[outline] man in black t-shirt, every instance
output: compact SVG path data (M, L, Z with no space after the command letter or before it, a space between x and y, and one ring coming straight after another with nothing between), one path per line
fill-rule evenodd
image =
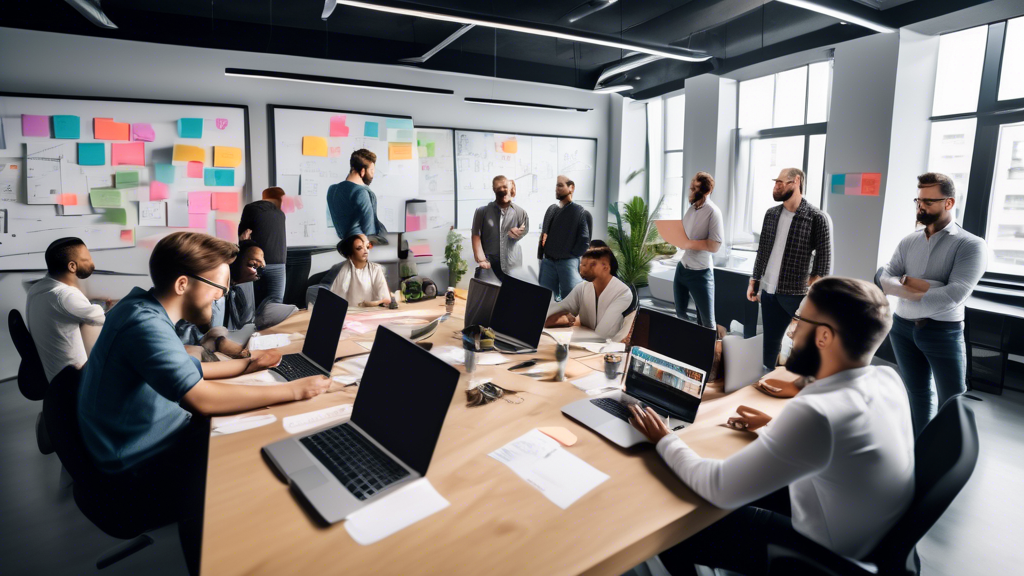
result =
M266 301L277 303L283 303L286 283L286 272L285 268L287 248L285 215L281 208L285 191L278 187L271 187L263 191L262 200L252 202L244 207L238 227L239 240L252 239L263 250L266 266L260 281L263 285Z

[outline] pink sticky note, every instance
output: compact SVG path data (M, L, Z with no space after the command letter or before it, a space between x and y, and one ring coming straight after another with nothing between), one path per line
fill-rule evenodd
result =
M204 166L202 162L194 161L189 161L187 164L187 174L186 174L188 178L203 178L203 174Z
M282 206L281 208L284 213L293 213L296 207L295 204L295 197L293 196L286 195L282 197Z
M169 196L169 189L166 183L153 180L150 183L149 191L150 193L149 197L150 201L166 200Z
M134 231L130 229L126 230L121 230L120 237L121 241L126 242L134 242Z
M215 192L212 196L212 209L215 210L227 212L238 212L239 208L239 197L237 193L233 192Z
M230 220L217 219L215 222L216 236L222 239L233 243L237 243L237 229L238 223Z
M144 148L145 144L142 142L132 142L130 143L112 143L111 162L113 166L122 165L145 166L145 153Z
M207 229L207 214L189 214L189 228L194 228Z
M211 192L188 192L188 211L190 215L195 214L207 214L211 209Z
M217 118L215 121L216 128L220 130L225 130L228 124L228 120L223 118Z
M50 116L22 114L22 134L26 137L50 137Z
M346 115L333 115L330 120L330 137L349 137L349 128L346 124Z
M136 124L132 124L132 136L134 141L153 142L155 138L155 132L151 124L147 123L140 123Z
M341 155L341 147L329 147L328 150L328 157L340 157Z

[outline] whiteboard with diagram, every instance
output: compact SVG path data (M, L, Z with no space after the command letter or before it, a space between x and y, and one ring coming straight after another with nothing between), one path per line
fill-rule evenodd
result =
M432 128L425 127L416 129L416 135L419 164L419 197L427 202L427 214L426 229L441 228L450 228L455 226L455 198L456 190L454 148L454 130L443 128Z

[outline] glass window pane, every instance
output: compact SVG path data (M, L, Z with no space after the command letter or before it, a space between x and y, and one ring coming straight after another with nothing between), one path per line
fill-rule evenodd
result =
M739 93L739 129L759 129L772 127L772 118L774 102L775 74L763 77L740 82Z
M682 218L683 190L684 186L683 169L683 152L670 152L665 154L664 182L662 191L664 199L658 219L677 219Z
M831 78L831 61L826 61L809 65L808 84L807 123L827 122L829 103L829 93Z
M1001 126L996 162L996 170L993 180L993 188L990 203L986 238L989 250L988 270L992 272L1024 276L1024 123Z
M773 198L773 179L777 177L783 168L801 167L803 163L804 136L793 136L780 138L753 140L751 164L753 172L750 194L752 203L751 221L753 233L760 234L765 212L777 203Z
M804 115L807 96L807 66L798 68L777 74L776 83L776 90L774 106L774 127L794 126L804 124Z
M953 179L956 189L956 221L962 224L967 199L969 178L973 152L977 120L973 118L967 119L933 123L931 127L931 137L928 167L929 171L943 173Z
M684 148L685 95L681 95L666 100L665 111L665 150L680 150Z
M933 105L933 115L937 116L958 113L973 112L977 109L988 26L980 26L958 32L942 35L939 42L939 51Z
M817 207L821 208L822 190L822 183L823 177L826 139L826 135L821 134L817 135L811 135L809 139L808 160L808 164L805 171L807 179L804 195L808 202Z
M1015 99L1024 97L1024 16L1008 21L1007 25L998 95L999 100Z

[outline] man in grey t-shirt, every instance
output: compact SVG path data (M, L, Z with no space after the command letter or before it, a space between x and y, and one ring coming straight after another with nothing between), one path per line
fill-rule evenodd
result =
M527 233L529 229L528 215L524 209L513 203L510 188L510 182L505 176L499 175L492 180L492 188L495 194L495 200L476 210L472 225L472 246L475 259L480 269L490 269L500 281L504 281L506 275L514 268L522 265L521 249L517 244Z
M714 188L714 179L708 172L698 172L690 182L689 208L683 218L683 226L687 239L679 248L686 250L676 269L674 280L674 296L676 313L679 318L686 319L689 300L692 294L696 308L698 324L715 329L714 302L714 282L712 258L711 254L718 251L724 239L723 217L720 210L709 198Z

